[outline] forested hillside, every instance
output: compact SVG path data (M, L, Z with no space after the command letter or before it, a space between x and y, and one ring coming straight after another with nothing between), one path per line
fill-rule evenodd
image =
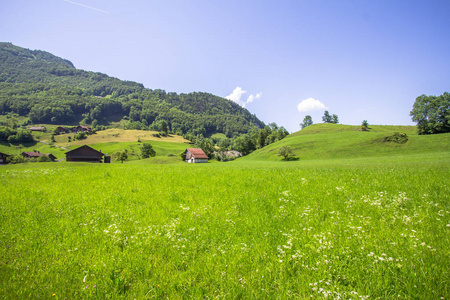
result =
M71 62L40 50L29 50L7 43L0 43L0 114L12 113L29 118L29 123L70 124L108 124L112 121L123 121L124 127L130 129L150 129L159 130L164 120L170 131L179 134L210 135L214 133L225 133L229 138L264 127L264 123L246 109L231 101L208 93L197 92L186 94L167 93L163 90L146 89L142 84L117 79L101 73L90 72L76 69Z

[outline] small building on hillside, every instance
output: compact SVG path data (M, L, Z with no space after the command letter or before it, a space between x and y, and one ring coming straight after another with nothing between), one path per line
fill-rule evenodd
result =
M104 156L104 154L100 151L98 151L86 145L80 147L65 153L66 157L66 161L71 162L92 162L101 163Z
M34 127L30 127L29 130L32 131L36 131L45 132L46 130L46 128L42 126L32 126Z
M58 128L57 126L57 130L56 128L58 134L63 134L68 133L71 131L67 128L63 127L59 126Z
M85 132L92 132L92 129L90 127L81 125L79 125L72 128L72 133Z
M188 163L207 163L208 161L208 157L201 148L187 148L185 151L185 161Z
M22 156L25 158L39 158L41 156L45 154L38 151L34 150L33 152L22 152Z
M220 158L220 160L226 160L235 159L243 156L241 152L235 150L232 150L228 151L224 151L222 152L214 151L214 153L213 153L215 156Z
M50 153L42 153L38 151L35 150L34 152L22 152L22 156L25 158L30 158L28 159L34 158L36 159L44 155L49 157L52 162L55 162L57 158L52 154Z
M3 153L0 152L0 164L6 164L7 162L7 157L10 156L10 155Z

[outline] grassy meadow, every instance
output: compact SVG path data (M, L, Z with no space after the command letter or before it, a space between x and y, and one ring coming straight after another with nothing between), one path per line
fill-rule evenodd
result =
M361 131L361 127L357 126L337 124L314 124L288 136L279 142L267 146L252 153L243 159L250 160L278 160L281 158L277 154L278 149L282 146L289 146L294 152L294 154L302 160L321 159L327 159L365 157L375 157L424 154L432 152L450 152L450 134L418 135L417 130L415 126L393 126L371 125L369 131ZM383 138L393 135L396 132L407 134L408 139L407 143L384 142Z
M292 162L242 159L226 163L159 165L137 161L123 164L47 163L0 166L2 187L0 205L0 299L184 299L188 298L251 299L324 298L343 299L450 299L450 255L450 155L448 151L406 155L306 160Z

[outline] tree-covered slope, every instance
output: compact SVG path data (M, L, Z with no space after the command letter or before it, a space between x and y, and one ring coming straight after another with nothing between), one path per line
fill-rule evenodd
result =
M101 73L90 72L76 69L71 62L43 51L26 49L7 43L0 43L0 114L14 113L23 116L28 116L31 123L71 124L75 123L98 124L105 124L123 119L127 129L149 129L158 130L163 120L172 132L180 134L186 133L208 135L218 132L231 136L249 132L253 128L262 128L265 124L244 108L229 100L207 93L198 92L186 94L167 93L163 90L156 90L147 89L140 83L120 80Z

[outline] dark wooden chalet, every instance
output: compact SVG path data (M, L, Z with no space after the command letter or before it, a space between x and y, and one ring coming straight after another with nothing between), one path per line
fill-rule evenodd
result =
M70 129L63 127L59 126L58 128L57 126L57 130L58 134L62 134L69 133L70 131Z
M66 161L71 162L96 162L101 163L104 155L101 151L98 151L86 145L80 147L65 153L66 157Z
M11 155L8 155L4 153L1 153L0 151L0 164L6 164L7 162L7 157Z
M189 163L207 163L208 161L208 157L201 148L187 148L185 151L185 161Z

